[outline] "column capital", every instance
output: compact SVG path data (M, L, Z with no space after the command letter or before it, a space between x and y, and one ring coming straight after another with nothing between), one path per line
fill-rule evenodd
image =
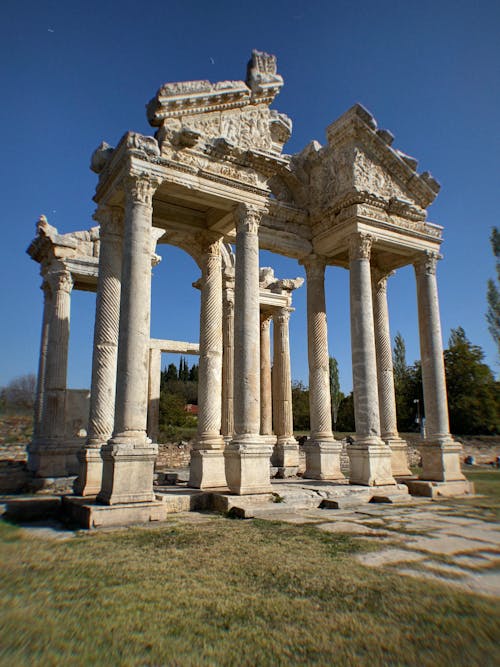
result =
M395 271L389 271L376 267L372 267L371 276L373 287L378 291L386 291L388 278L395 275Z
M269 329L272 317L273 317L272 313L271 313L267 311L261 311L260 314L260 323L261 331L263 331L267 329Z
M357 232L349 237L349 257L350 261L360 259L370 259L371 251L374 239L373 235L361 232Z
M422 253L414 262L415 271L417 275L436 275L437 261L443 258L438 252L427 250Z
M315 278L323 278L326 266L326 258L320 255L315 254L311 254L299 261L300 264L303 265L306 271L306 275L308 279Z
M67 292L68 294L72 292L74 282L70 271L66 269L61 269L53 271L49 271L46 276L46 279L50 286L52 293L54 294L59 291Z
M284 306L276 309L273 314L273 321L282 324L286 324L289 322L291 311L292 313L294 309Z
M138 174L133 172L126 175L123 182L127 204L142 204L148 206L152 206L152 198L158 186L161 182L159 178L147 173L142 173Z
M123 236L123 229L124 211L122 207L103 205L99 205L92 218L100 223L100 240L106 235L115 236Z
M257 235L263 213L266 213L266 208L248 204L240 203L235 207L234 212L235 212L236 228L237 232L244 232Z
M207 230L199 234L199 240L202 252L207 255L212 256L221 257L222 253L222 249L223 237L216 232L212 232Z

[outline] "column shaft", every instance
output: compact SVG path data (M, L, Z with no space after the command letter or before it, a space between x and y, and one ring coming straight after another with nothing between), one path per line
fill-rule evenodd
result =
M262 212L250 205L240 204L236 210L235 316L234 325L235 343L234 366L234 425L235 433L232 443L225 449L225 460L227 484L233 493L241 494L265 492L270 491L269 472L269 462L271 447L262 443L260 436L260 323L259 294L259 248L258 229Z
M94 495L100 492L102 480L102 467L101 448L111 438L114 424L118 341L123 243L123 209L100 207L94 216L100 223L99 273L98 278L94 332L91 393L88 438L85 446L79 454L80 466L79 476L75 484L75 492L81 496Z
M152 445L146 435L148 392L148 365L150 329L152 237L152 197L158 182L147 176L129 176L124 182L126 203L124 226L124 236L117 367L115 417L113 436L107 445L102 447L103 465L103 481L98 500L107 504L150 501L154 499L152 488L154 462L157 454L157 445Z
M294 437L293 430L293 421L289 332L289 321L291 309L284 306L273 313L274 350L273 383L274 427L277 440L273 457L273 465L278 468L277 477L289 477L297 474L299 462L299 453L298 444Z
M260 390L261 412L261 423L260 432L262 436L268 436L270 444L273 444L273 428L272 389L271 368L270 345L270 330L271 316L266 313L261 313L260 338Z
M370 263L370 256L372 237L365 234L354 234L350 240L350 308L354 403L356 430L355 444L350 446L349 453L351 468L350 483L370 485L395 484L391 471L391 459L390 448L380 439L380 424L377 381L377 374Z
M159 431L160 397L161 385L161 350L157 349L150 349L149 354L149 372L148 397L147 435L153 443L158 443Z
M53 307L52 294L49 283L44 279L41 289L43 290L44 298L43 316L38 370L37 383L34 412L34 418L33 441L35 443L43 436L42 431L43 407L44 403L45 391L47 351L49 340L49 330Z
M461 446L453 440L449 432L449 424L446 385L436 275L437 253L427 252L415 263L422 372L426 426L426 440L421 447L423 470L421 476L425 480L448 481L464 480L460 465Z
M391 450L391 457L392 473L395 477L411 475L408 465L407 448L406 442L400 438L397 428L397 421L392 354L387 297L387 283L388 275L375 269L372 273L373 301L373 309L377 370L378 391L381 431L381 437Z
M223 312L222 301L222 271L221 238L208 235L203 240L204 249L201 288L199 382L198 413L198 434L192 450L189 485L197 488L226 487L223 452L224 442L221 434L223 332L222 327Z
M234 384L234 294L227 289L224 290L223 309L223 364L222 387L222 418L221 431L226 441L228 441L232 438L234 431L233 400Z
M340 469L341 443L334 440L332 430L331 400L329 378L329 359L324 280L325 272L325 260L313 254L303 262L306 271L307 289L308 353L309 369L309 395L311 430L310 442L305 445L306 459L306 470L303 477L315 479L340 479L344 477Z

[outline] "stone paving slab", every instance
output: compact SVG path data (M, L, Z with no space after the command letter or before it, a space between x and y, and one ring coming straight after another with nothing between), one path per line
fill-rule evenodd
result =
M475 540L453 536L429 537L419 536L410 538L407 543L409 548L419 551L443 555L452 555L477 551L484 548L484 542L480 542Z
M333 533L344 533L364 535L387 536L388 532L366 526L361 523L342 521L338 521L332 523L316 524L317 528L323 531Z
M377 552L365 554L358 554L354 557L361 563L372 567L380 567L398 563L417 561L423 560L426 555L419 553L410 551L403 549L394 548L392 549L386 549Z

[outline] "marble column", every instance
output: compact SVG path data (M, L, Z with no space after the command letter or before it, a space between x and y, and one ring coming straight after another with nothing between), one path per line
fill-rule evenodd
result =
M306 270L307 292L308 350L309 372L309 395L311 430L310 440L304 447L306 455L306 469L303 477L313 479L344 479L340 466L341 443L334 440L332 429L331 400L329 378L329 360L324 281L326 265L324 259L316 255L311 255L302 262Z
M270 492L270 457L272 448L260 439L260 319L259 296L259 243L258 232L262 211L255 206L240 204L235 208L236 220L236 254L234 338L235 342L234 359L234 438L224 452L227 484L231 492L241 495L246 494Z
M222 382L222 417L221 432L227 444L233 438L234 429L233 402L234 380L234 294L233 289L226 288L223 293L223 359Z
M162 352L158 349L150 349L149 354L149 371L148 394L147 434L152 443L157 443L159 434L159 409L161 385L161 358Z
M123 210L117 207L99 207L94 216L100 223L99 273L98 278L94 332L90 410L87 442L78 455L80 463L79 476L75 483L75 493L82 496L97 495L101 489L103 464L101 454L101 447L106 444L112 435L114 423L118 340L123 242Z
M199 356L198 432L191 455L189 486L197 488L226 487L224 455L224 440L221 434L222 378L223 335L222 328L223 313L222 298L222 272L221 239L207 233L202 240L203 246Z
M372 272L373 309L377 370L378 391L381 437L391 450L391 459L392 473L394 477L408 476L412 474L408 466L407 442L398 436L397 421L391 341L387 297L387 278L395 272L388 273L375 269Z
M299 463L299 448L293 432L293 421L290 356L289 333L289 319L292 308L282 307L273 312L273 347L274 351L273 376L274 429L277 440L272 459L273 466L278 468L277 477L291 477L297 474Z
M39 439L30 447L29 458L29 469L39 477L58 477L76 474L76 457L72 447L65 444L65 417L70 315L71 293L73 286L73 280L70 272L62 266L51 267L46 277L53 298L46 303L50 313L47 313L48 326L44 318L44 332L47 336L46 341L41 343L46 347L44 392L42 412L39 424Z
M271 314L266 312L261 312L260 331L260 394L261 416L260 434L268 444L273 445L276 443L276 438L273 434L273 405L271 367L270 342L270 334Z
M154 500L153 486L153 473L158 447L147 438L148 361L150 337L151 274L152 234L152 198L158 182L149 176L141 174L128 176L124 179L125 198L124 238L120 306L114 430L111 440L101 448L103 463L102 487L97 500L110 505L124 503L146 502Z
M350 483L374 486L395 484L391 469L391 452L389 446L380 438L380 423L377 380L377 371L371 279L370 256L373 237L363 233L355 233L350 239L349 251L350 267L350 310L354 403L356 435L354 444L348 447L350 463Z
M436 274L436 268L439 254L427 250L415 263L420 341L426 429L426 440L419 447L422 457L423 470L420 476L424 480L448 482L466 479L461 472L460 461L461 445L453 440L449 432L449 423L446 386Z
M36 392L34 411L33 442L31 446L35 445L43 437L42 430L43 409L45 392L45 380L46 372L47 350L49 338L49 330L53 307L52 294L48 281L44 278L41 288L44 295L44 302L39 361Z

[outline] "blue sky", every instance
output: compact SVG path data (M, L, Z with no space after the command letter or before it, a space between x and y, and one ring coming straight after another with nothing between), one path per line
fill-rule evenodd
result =
M336 0L238 3L223 1L144 2L99 0L2 2L0 7L0 71L2 146L0 181L2 193L1 291L0 386L17 376L37 370L42 304L38 266L25 254L41 212L62 232L91 227L96 176L88 168L91 153L103 139L114 145L127 129L153 134L146 120L145 105L164 81L243 79L252 47L276 54L285 85L273 106L291 117L295 128L284 152L298 152L313 138L325 143L325 127L357 101L367 106L381 126L395 133L394 146L419 159L419 171L430 170L443 186L428 219L445 227L444 258L438 269L444 344L452 327L463 326L470 340L484 348L487 362L497 371L494 346L485 326L486 280L494 275L494 262L489 243L490 228L499 224L497 204L499 178L500 40L500 3L492 1L353 2ZM199 293L190 286L200 275L192 259L178 249L162 246L163 261L153 272L152 337L196 341L198 333ZM330 352L339 360L343 391L351 389L348 295L348 272L329 267L326 285ZM95 296L76 291L72 305L69 387L89 387ZM388 295L393 336L399 329L405 339L409 363L420 357L413 271L406 267L390 280ZM296 310L291 321L292 376L307 382L305 286L295 293ZM305 275L297 262L262 252L261 265L273 265L281 278Z

